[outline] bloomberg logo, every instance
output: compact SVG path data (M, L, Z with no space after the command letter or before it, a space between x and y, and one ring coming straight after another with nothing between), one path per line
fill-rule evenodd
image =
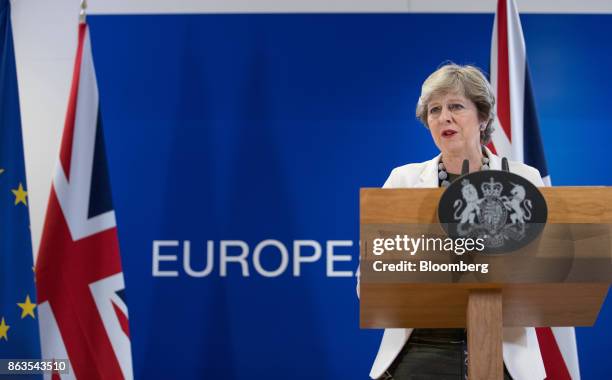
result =
M293 240L290 252L288 247L281 241L273 239L266 239L256 244L252 249L247 242L240 240L222 240L218 241L208 240L205 247L201 246L192 250L191 240L154 240L152 246L152 277L178 277L182 275L199 278L216 273L221 277L227 277L230 270L234 276L238 274L245 278L254 275L273 278L280 276L290 270L292 277L300 277L304 265L313 264L322 259L324 246L326 277L352 277L356 275L352 270L346 270L357 266L352 264L353 255L346 249L353 246L353 240L327 240L323 244L315 240ZM201 256L205 256L205 263L203 268L194 269L193 261L202 262ZM214 269L217 262L218 269Z

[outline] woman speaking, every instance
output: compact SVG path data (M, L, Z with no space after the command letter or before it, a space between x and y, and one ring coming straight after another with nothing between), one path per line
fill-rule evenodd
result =
M501 170L501 159L485 147L493 130L495 98L490 85L480 70L472 66L463 66L448 64L439 68L424 81L415 114L429 131L440 154L428 161L405 165L394 169L385 183L384 188L417 188L447 186L460 175L464 159L469 160L469 172L492 169ZM370 376L375 379L463 379L466 375L466 362L468 358L465 329L412 329L396 328L385 330ZM545 379L545 372L534 328L504 328L503 341L504 379ZM509 171L522 176L537 186L544 186L538 170L518 162L509 161Z

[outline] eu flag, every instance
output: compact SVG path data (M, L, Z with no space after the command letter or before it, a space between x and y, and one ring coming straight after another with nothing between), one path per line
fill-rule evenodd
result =
M0 359L40 359L40 346L36 304L32 251L28 207L28 201L24 159L16 69L10 15L10 0L0 0Z

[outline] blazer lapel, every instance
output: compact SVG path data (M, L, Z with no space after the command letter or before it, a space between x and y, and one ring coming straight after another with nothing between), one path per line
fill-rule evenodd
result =
M486 156L489 158L489 166L491 170L501 170L501 158L498 156L494 154L485 146L484 148Z
M416 183L415 187L420 188L430 188L439 186L438 173L438 165L441 157L441 153L439 155L428 161L426 163L419 177L419 181Z
M421 188L439 187L438 170L438 165L442 154L440 154L428 161L427 161L419 177L419 180L414 187ZM495 170L501 170L501 158L493 153L486 147L484 147L485 154L489 159L489 165L490 169Z

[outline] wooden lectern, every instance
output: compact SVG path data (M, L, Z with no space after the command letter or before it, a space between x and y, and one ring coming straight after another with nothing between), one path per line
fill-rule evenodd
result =
M555 260L556 265L564 268L550 268L555 274L541 282L519 278L531 268L514 268L501 277L504 281L484 282L473 278L467 281L442 283L370 281L364 280L364 265L369 265L365 250L364 237L368 226L411 224L438 225L437 208L443 189L361 189L360 200L361 263L360 308L360 328L467 328L469 358L468 371L470 379L503 379L502 326L592 326L596 320L611 281L609 268L612 261L612 187L551 187L540 189L548 204L548 220L546 228L553 232L544 232L538 244L538 255L566 249L567 260Z

